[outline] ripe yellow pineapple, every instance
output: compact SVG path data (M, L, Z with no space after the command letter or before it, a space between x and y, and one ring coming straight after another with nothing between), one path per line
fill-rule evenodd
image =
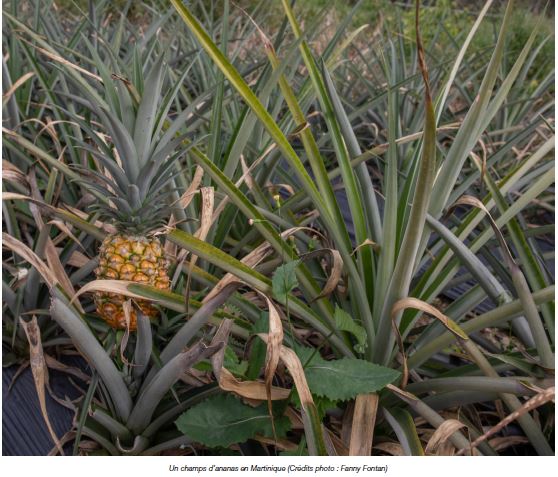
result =
M146 238L116 234L106 237L101 246L99 256L99 265L95 271L98 279L127 280L153 286L164 290L169 289L170 282L168 274L168 261L164 256L163 249L157 237ZM98 313L109 325L115 328L126 328L126 321L122 306L125 297L116 293L104 292L96 292L95 301ZM151 318L156 318L158 311L150 302L140 299L137 303L144 314ZM135 330L137 326L136 312L132 309L130 319L130 329Z
M188 150L182 145L186 135L179 133L187 118L187 114L181 114L172 122L168 120L168 113L179 90L181 79L163 94L165 76L162 55L144 79L132 89L140 94L134 94L118 80L104 82L106 102L100 104L99 97L93 98L85 88L82 92L103 128L102 135L94 131L90 123L76 117L91 142L81 144L99 164L93 169L83 167L82 181L86 187L93 191L98 200L92 207L101 219L114 225L117 232L106 237L100 248L98 266L95 271L97 279L126 280L152 286L162 290L169 289L168 263L160 239L153 233L168 221L170 213L168 197L175 192L171 186L177 162ZM120 294L98 291L94 298L98 315L114 328L126 328L126 321L122 305L127 298ZM158 309L148 300L135 300L142 312L153 320L158 316ZM136 312L132 308L130 329L135 330L137 326ZM103 138L108 136L110 140L109 145Z

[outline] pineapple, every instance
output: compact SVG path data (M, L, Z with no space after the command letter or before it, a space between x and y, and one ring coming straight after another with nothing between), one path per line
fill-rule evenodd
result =
M160 241L157 237L129 236L119 233L106 237L101 246L99 256L99 265L95 271L98 279L128 280L153 286L164 290L169 289L170 283L168 272L168 261L164 256L163 249ZM126 321L122 305L125 297L116 293L96 292L95 301L98 313L112 328L126 328ZM157 310L150 302L141 300L137 303L145 315L153 319L157 316ZM130 329L135 330L137 326L136 312L132 310L130 320Z
M170 185L173 178L176 161L186 152L185 148L178 149L186 137L177 134L187 117L180 113L174 122L168 122L167 115L178 91L178 83L162 97L162 90L165 79L162 55L146 76L142 91L116 76L103 78L106 101L101 104L85 89L81 92L88 100L87 105L97 117L96 121L102 125L102 133L108 135L112 146L83 119L78 120L95 146L80 143L105 170L82 168L81 181L99 199L92 207L101 219L115 226L117 232L106 237L100 247L98 265L95 271L97 279L128 280L166 290L171 286L168 271L169 263L160 240L155 233L168 221L170 214L169 195L175 192ZM126 328L126 322L123 306L126 297L117 293L98 291L94 298L97 312L112 328ZM153 320L158 316L158 309L148 301L136 300L141 311ZM135 330L137 326L136 312L131 311L130 329Z

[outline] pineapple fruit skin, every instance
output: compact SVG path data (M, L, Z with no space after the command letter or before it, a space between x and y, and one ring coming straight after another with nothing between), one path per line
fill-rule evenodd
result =
M155 287L164 290L170 289L170 280L168 274L169 262L165 257L163 248L160 241L157 237L129 236L122 234L114 234L106 237L100 248L99 257L99 265L95 271L97 279L114 280L127 280ZM96 292L94 300L96 305L97 313L112 327L116 329L126 329L126 322L124 311L122 306L127 297L120 294L108 292ZM143 313L151 319L155 319L158 315L158 311L151 302L144 300L135 300ZM136 313L132 307L130 315L130 331L137 330L137 318Z

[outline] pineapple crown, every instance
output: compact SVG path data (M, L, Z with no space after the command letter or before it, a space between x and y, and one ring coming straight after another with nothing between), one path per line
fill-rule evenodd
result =
M160 55L143 78L142 68L137 55L134 56L133 82L119 74L111 74L95 50L90 48L105 89L100 96L87 82L77 82L80 95L86 99L74 98L87 109L86 119L74 117L91 141L88 143L78 140L79 145L90 153L100 167L93 168L80 166L81 182L100 200L91 208L99 212L102 219L111 221L119 231L137 234L145 234L163 225L170 214L168 198L174 192L169 186L176 173L176 163L193 144L179 148L188 137L181 130L191 112L187 109L181 112L171 123L168 116L187 71L163 94L166 77L165 55ZM90 120L92 111L104 129L101 134ZM105 139L105 134L110 136L111 147ZM113 68L117 69L113 59Z

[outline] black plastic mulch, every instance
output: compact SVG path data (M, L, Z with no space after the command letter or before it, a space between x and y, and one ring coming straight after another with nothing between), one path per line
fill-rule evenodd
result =
M55 446L42 416L36 389L31 371L29 367L18 376L10 390L9 387L19 366L11 366L2 370L2 456L34 456L47 455ZM45 393L48 413L51 425L59 439L71 429L74 413L54 400L47 391ZM50 386L56 397L64 399L65 395L74 400L80 394L68 379L67 375L55 371L49 370ZM75 381L83 386L80 380Z

